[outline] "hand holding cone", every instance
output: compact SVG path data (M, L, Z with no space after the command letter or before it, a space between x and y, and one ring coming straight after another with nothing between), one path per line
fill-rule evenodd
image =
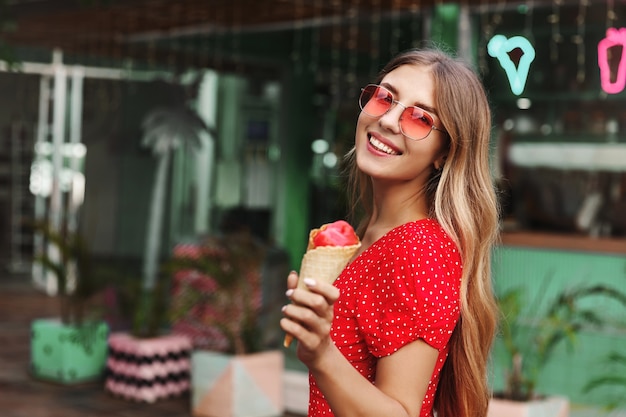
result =
M299 275L298 288L307 289L303 282L304 277L332 284L360 247L361 243L353 228L346 221L340 220L333 223L325 224L319 228L311 230L307 250L303 257ZM289 347L294 338L288 333L284 340L284 346Z

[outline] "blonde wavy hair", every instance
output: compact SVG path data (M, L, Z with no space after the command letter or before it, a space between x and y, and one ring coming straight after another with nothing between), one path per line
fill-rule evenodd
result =
M434 406L438 417L485 417L491 395L487 375L489 356L497 325L498 311L491 280L491 250L499 234L498 205L489 167L489 144L491 129L491 112L483 85L469 64L436 48L408 50L393 58L381 71L377 83L388 73L403 65L415 65L430 68L434 82L435 100L434 105L448 138L448 153L442 170L433 170L425 191L429 202L430 215L435 218L457 244L463 258L463 274L461 288L461 317L451 337L449 356L442 371ZM354 152L347 155L353 214L360 208L362 212L358 230L362 233L371 218L373 205L371 179L358 169Z

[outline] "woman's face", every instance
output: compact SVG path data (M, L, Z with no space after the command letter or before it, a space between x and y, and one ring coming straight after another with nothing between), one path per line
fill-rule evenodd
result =
M425 184L435 166L439 167L443 162L447 140L444 133L438 130L432 130L425 139L417 140L410 139L401 132L399 120L404 107L395 103L387 113L379 117L373 117L361 112L357 122L355 141L357 164L362 171L374 179L391 181L410 182L419 187ZM432 75L429 67L413 65L403 65L393 70L384 77L380 84L393 93L395 99L405 106L417 106L427 110L433 117L435 126L441 128L441 122L434 107L434 99L435 95Z

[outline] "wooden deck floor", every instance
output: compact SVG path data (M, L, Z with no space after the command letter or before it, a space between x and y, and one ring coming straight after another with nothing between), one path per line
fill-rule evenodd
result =
M184 417L191 416L189 395L160 401L153 404L134 403L111 396L104 391L102 381L77 385L61 385L40 381L31 377L29 373L30 343L30 321L36 318L57 316L56 298L52 298L33 288L28 277L12 276L0 276L0 416L5 417L165 417Z

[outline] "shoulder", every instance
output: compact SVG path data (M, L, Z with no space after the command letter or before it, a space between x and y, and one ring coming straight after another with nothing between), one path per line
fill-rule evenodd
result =
M436 220L431 218L406 223L397 227L388 233L388 241L385 246L397 254L413 254L422 257L430 257L444 254L455 257L458 257L458 249L456 245Z
M462 268L461 257L454 242L450 239L441 226L434 219L423 219L398 226L379 239L351 264L347 270L351 274L361 276L365 275L373 277L368 282L394 281L399 280L398 285L410 285L409 282L417 282L426 274L430 276L444 274L450 277L457 277L461 275ZM402 277L414 277L407 281Z
M439 288L433 293L434 287L444 286L449 288L444 295L457 290L462 276L462 259L456 245L435 220L427 219L405 224L393 231L395 244L386 245L386 255L381 255L391 274L390 279L400 286L406 286L413 288L412 293L440 294Z
M446 282L453 287L457 285L462 274L462 263L461 256L456 246L437 222L431 219L426 219L404 224L395 228L368 249L366 257L360 259L354 265L360 272L372 277L370 284L375 285L389 285L393 287L412 287L425 288L432 283Z

